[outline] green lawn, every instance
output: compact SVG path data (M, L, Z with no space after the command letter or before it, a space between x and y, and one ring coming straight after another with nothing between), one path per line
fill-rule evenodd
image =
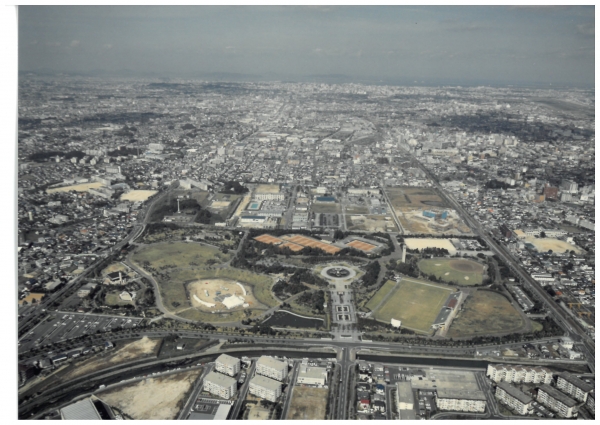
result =
M389 324L392 318L402 321L402 327L406 327L424 333L430 333L431 327L441 308L447 299L450 293L454 292L453 288L448 287L444 285L434 284L428 282L410 278L403 278L398 284L395 290L388 294L386 299L382 305L373 314L373 318Z
M224 254L217 248L192 242L177 242L170 242L158 243L146 246L138 250L132 255L131 259L142 268L145 261L150 262L151 267L158 269L164 266L178 267L201 266L208 265L211 260L220 263L228 261L232 255Z
M394 281L388 280L375 294L369 301L365 306L367 308L371 311L378 306L381 301L386 297L396 284Z
M455 283L462 286L468 286L481 284L483 279L484 266L476 261L466 259L452 258L432 258L421 260L418 264L419 269L424 273L428 275L432 274L446 282L451 283Z
M338 203L313 203L311 207L312 212L319 213L341 213L341 205Z
M519 313L503 295L491 291L483 290L477 290L474 294L470 296L465 300L462 310L453 321L447 334L448 337L463 337L483 335L488 335L503 332L509 333L519 331L524 325L523 320Z

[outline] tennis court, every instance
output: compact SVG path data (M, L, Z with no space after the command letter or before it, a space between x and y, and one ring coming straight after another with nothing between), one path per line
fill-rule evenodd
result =
M376 246L359 240L354 240L348 243L347 244L347 245L360 250L368 252L376 248Z

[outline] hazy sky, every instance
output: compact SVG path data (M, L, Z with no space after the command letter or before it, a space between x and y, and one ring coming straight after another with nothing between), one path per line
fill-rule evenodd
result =
M594 86L595 22L593 6L575 7L417 7L403 6L369 7L215 7L209 6L145 7L77 6L49 7L20 6L19 11L19 70L43 70L87 72L92 70L151 72L174 76L198 75L215 72L253 74L289 78L318 74L342 74L357 78L382 79L388 81L412 80L505 83L546 83Z

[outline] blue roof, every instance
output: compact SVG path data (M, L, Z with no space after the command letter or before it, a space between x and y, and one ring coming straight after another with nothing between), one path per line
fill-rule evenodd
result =
M324 196L322 197L317 197L316 200L320 202L335 202L335 197L329 196Z

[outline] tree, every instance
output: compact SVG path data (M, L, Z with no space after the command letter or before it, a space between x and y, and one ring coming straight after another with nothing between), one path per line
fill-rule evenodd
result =
M546 234L543 230L540 234L540 238L546 238Z

